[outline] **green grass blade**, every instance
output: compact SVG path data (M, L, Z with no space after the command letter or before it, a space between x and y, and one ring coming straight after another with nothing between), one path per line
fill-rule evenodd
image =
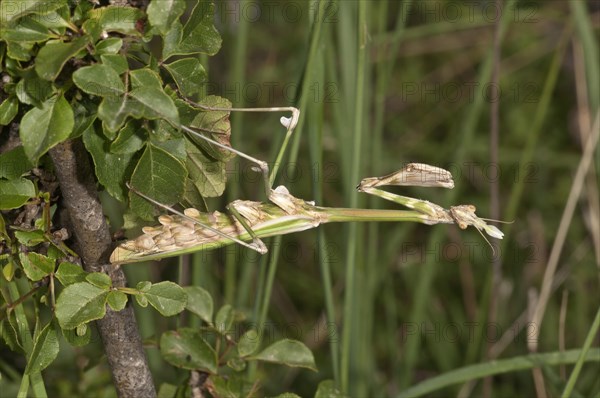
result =
M575 363L582 355L583 350L577 349L563 352L556 352L541 354L533 354L468 366L447 372L439 376L431 378L408 389L399 394L398 398L418 397L427 394L445 387L488 376L511 372L531 369L535 367L552 366ZM585 357L584 361L600 362L600 348L596 348L589 351Z

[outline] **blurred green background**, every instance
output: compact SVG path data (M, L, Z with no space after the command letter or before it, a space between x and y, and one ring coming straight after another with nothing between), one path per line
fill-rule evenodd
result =
M311 397L321 379L335 379L353 397L392 397L424 380L466 366L503 358L581 348L599 308L600 232L598 190L599 154L597 150L583 184L577 185L575 175L600 108L599 2L570 1L429 1L417 2L395 1L218 1L215 23L224 40L220 54L204 61L211 78L207 93L221 95L241 107L298 106L303 114L275 185L284 184L296 196L324 206L395 208L392 204L354 191L361 178L388 174L413 161L449 168L457 185L451 192L438 188L402 188L393 191L448 206L473 203L481 216L511 221L497 226L506 233L503 241L494 241L495 253L473 227L463 231L454 225L427 226L405 223L332 225L271 240L270 253L262 257L236 246L192 256L155 265L125 266L131 286L138 280L174 279L183 284L199 284L215 295L216 305L230 302L247 322L264 328L263 340L285 337L300 339L314 351L320 373L276 367L258 368L266 395L289 391ZM573 367L541 365L537 371L508 368L505 374L464 383L458 381L428 396L559 396ZM277 121L282 114L232 114L232 146L258 158L273 162L286 130ZM233 199L264 200L263 184L248 162L232 160L226 196L209 203L211 210L222 210ZM572 396L600 395L600 365L591 362L584 364ZM135 308L144 338L151 338L174 326L179 320L161 318L150 310ZM156 383L181 381L180 376L164 363L156 350L148 351ZM80 377L80 383L102 383L109 377L102 366ZM568 195L575 195L575 209L564 216ZM74 354L86 362L95 346ZM497 140L494 136L493 120L497 120Z

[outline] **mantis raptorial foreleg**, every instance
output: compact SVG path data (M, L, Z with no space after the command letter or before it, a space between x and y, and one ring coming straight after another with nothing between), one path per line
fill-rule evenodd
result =
M286 138L278 154L274 169L271 175L267 163L229 146L225 145L202 134L187 126L179 125L177 127L194 136L210 143L224 150L231 152L256 164L263 177L265 192L270 201L274 194L271 185L277 171L277 168L285 151L289 138L297 124L300 114L299 109L292 107L250 108L226 108L209 106L193 103L193 105L201 109L209 111L222 111L229 112L233 111L246 112L291 112L291 118L281 117L280 121L286 129ZM194 223L222 237L228 238L233 242L237 243L263 254L267 252L266 246L256 235L244 218L240 214L235 207L235 203L231 204L227 207L231 214L248 233L253 239L253 243L247 243L233 236L227 234L207 224L201 222L158 202L128 185L133 192L154 204L158 206L173 212L185 218L190 222Z

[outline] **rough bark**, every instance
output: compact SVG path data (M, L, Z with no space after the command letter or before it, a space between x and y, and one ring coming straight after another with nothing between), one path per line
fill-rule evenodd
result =
M85 270L89 272L107 272L111 278L114 286L126 286L126 278L121 268L109 266L108 261L111 249L111 236L98 197L89 158L80 140L62 142L49 152L54 163L62 194L64 206L68 211L72 226L72 232L76 240ZM156 392L142 344L132 306L128 306L120 312L115 312L108 308L105 317L97 322L106 355L110 366L115 387L120 397L156 397Z

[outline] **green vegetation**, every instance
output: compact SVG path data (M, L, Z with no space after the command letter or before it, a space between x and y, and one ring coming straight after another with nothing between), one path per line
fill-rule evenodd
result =
M160 395L271 396L290 391L300 396L594 396L600 394L600 312L599 151L597 147L600 111L599 10L593 2L469 2L439 1L238 2L130 1L134 7L91 2L3 0L0 4L0 60L3 66L0 99L0 255L1 331L0 390L9 396L113 396L124 388L104 332L131 316L134 310L154 384ZM155 224L157 208L127 189L126 182L161 203L222 212L236 198L266 203L264 182L254 163L181 131L181 125L259 159L274 162L284 141L290 140L287 154L269 168L277 171L269 183L286 186L295 197L315 201L317 206L396 210L398 205L357 193L356 186L364 176L387 174L415 161L451 170L456 188L404 187L398 193L449 207L461 204L475 204L479 215L515 222L500 227L505 237L491 249L474 228L462 230L453 225L426 226L416 223L331 224L299 233L265 239L269 252L265 256L236 245L163 261L108 267L109 231L92 233L103 246L81 237L73 203L89 204L88 198L71 198L65 154L89 153L92 163L86 192L98 190L112 233L136 236L145 220ZM294 106L302 111L293 135L286 134L275 113L245 114L213 109L234 107ZM89 210L88 230L103 215Z

